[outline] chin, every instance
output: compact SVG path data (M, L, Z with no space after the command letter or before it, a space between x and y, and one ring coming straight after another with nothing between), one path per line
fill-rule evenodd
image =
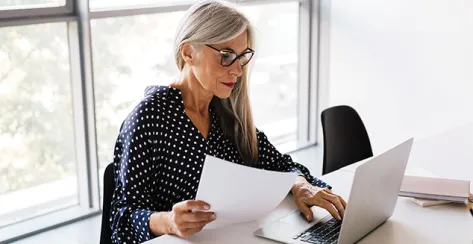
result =
M215 94L215 96L221 99L226 99L230 97L230 93L226 94Z
M214 95L219 98L222 99L226 99L230 97L231 93L232 92L224 91L220 91L214 94Z

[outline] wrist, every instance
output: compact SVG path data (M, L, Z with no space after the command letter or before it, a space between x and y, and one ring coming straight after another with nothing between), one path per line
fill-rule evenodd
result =
M149 222L150 229L154 235L158 236L168 234L172 234L172 233L169 221L169 212L154 212L150 217L150 224Z
M294 195L295 192L306 184L308 183L306 179L304 177L300 176L296 177L296 180L291 189L291 191Z

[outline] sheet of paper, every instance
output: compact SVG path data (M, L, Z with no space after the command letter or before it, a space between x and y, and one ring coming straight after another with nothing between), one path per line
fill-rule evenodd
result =
M196 200L201 200L210 204L212 209L208 210L216 213L217 219L204 227L204 229L213 229L223 227L231 224L252 221L261 218L268 214L277 207L289 192L297 177L297 173L286 173L263 170L237 164L223 160L207 155L204 165L196 196Z

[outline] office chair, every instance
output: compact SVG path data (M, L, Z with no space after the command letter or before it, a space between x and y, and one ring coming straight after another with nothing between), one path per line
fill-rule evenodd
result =
M323 153L324 153L322 174L324 175L356 162L373 156L372 148L368 134L364 125L358 113L351 107L344 105L325 109L321 114L321 118L323 133L324 146Z
M111 238L110 213L111 203L115 186L114 177L114 166L112 161L106 168L104 174L104 184L103 186L104 190L103 195L102 216L101 233L100 240L100 244L112 244Z

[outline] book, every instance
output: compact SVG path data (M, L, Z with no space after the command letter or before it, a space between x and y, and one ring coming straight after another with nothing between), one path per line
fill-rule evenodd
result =
M450 203L452 203L452 201L442 200L436 200L417 198L410 198L413 202L423 207L426 207L438 205ZM469 201L472 203L473 203L473 194L470 193Z
M429 199L415 198L411 198L412 201L417 204L423 207L426 207L438 205L450 203L452 203L452 201L444 200L433 200Z
M470 182L465 180L443 179L439 178L429 177L411 176L405 175L402 183L400 192L399 196L425 199L434 200L441 200L455 202L463 202L468 201L470 194Z

